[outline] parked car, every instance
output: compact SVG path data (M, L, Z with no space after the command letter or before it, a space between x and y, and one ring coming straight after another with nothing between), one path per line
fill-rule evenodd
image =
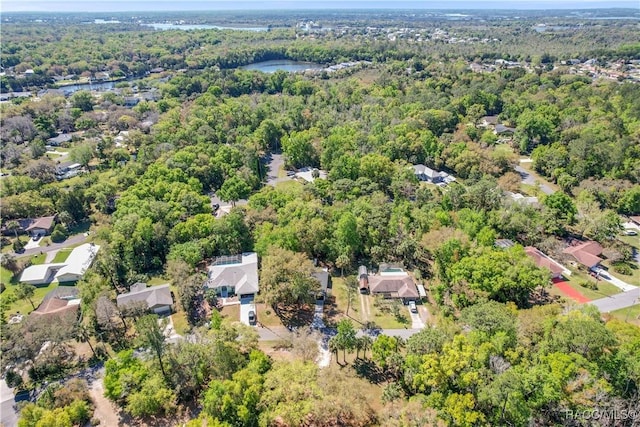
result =
M412 313L418 313L417 307L415 301L410 301L409 304L409 308Z
M39 240L41 237L41 235L39 234L37 234L33 236L32 239L34 242Z
M256 323L256 315L254 311L249 311L248 316L249 320L249 324L251 325L255 325Z
M624 230L624 235L629 236L637 236L638 234L636 230L631 229L628 229Z

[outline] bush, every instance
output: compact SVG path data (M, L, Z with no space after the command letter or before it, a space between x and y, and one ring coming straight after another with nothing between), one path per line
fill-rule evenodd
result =
M633 274L631 266L627 263L623 262L618 262L613 264L613 270L618 273L620 274L627 275L631 275Z
M23 251L24 249L24 245L20 239L16 239L13 244L13 248L16 253L19 253Z
M591 290L598 290L598 286L596 282L588 281L584 281L580 283L580 286Z
M67 237L67 231L65 227L61 224L57 224L54 229L51 235L51 240L55 243L59 243L64 241Z

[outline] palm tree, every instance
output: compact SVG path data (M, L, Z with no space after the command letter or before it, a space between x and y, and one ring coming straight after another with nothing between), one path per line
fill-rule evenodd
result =
M18 222L18 221L13 220L8 222L7 221L6 228L9 231L13 231L15 234L16 240L18 237L18 232L20 229L21 228L19 223Z
M363 351L363 358L367 359L366 358L366 354L367 350L371 349L373 342L372 338L368 335L362 335L364 336L360 337L361 347Z
M334 354L336 362L339 363L338 358L338 351L340 346L335 338L336 337L334 337L330 339L328 344L330 352Z
M85 325L79 323L76 328L76 332L75 336L77 341L81 343L86 342L89 346L92 352L94 359L97 359L97 355L93 346L91 343L91 336L89 328Z

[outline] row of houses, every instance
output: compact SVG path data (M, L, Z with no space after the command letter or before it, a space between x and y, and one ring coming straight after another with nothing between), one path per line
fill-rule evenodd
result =
M242 301L252 301L260 290L258 267L258 257L256 253L252 252L229 256L216 257L208 268L207 280L203 283L203 287L208 290L212 290L220 298L238 297ZM424 288L418 287L410 275L401 268L381 265L378 274L370 274L364 266L360 267L360 291L389 298L397 298L406 301L416 300L425 295ZM169 284L148 287L145 283L136 283L131 287L129 292L117 295L117 307L122 308L134 305L144 305L152 312L160 315L172 313L174 301ZM319 269L312 273L314 278L320 283L320 292L316 299L324 299L331 287L330 275L327 269Z
M568 256L577 267L581 266L590 271L595 271L603 260L601 256L603 252L603 247L598 243L594 241L586 241L573 244L565 248L562 253ZM525 252L534 262L538 267L549 271L553 279L559 279L563 276L567 277L572 274L569 270L540 250L532 246L524 248ZM503 247L507 247L514 244L506 239L496 240L496 246Z

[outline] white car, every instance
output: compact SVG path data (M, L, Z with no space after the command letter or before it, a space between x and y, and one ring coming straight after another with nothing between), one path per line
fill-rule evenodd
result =
M623 234L627 236L637 236L638 234L636 230L631 229L628 229L624 230Z
M417 307L415 301L410 301L409 304L409 308L412 313L418 313Z

